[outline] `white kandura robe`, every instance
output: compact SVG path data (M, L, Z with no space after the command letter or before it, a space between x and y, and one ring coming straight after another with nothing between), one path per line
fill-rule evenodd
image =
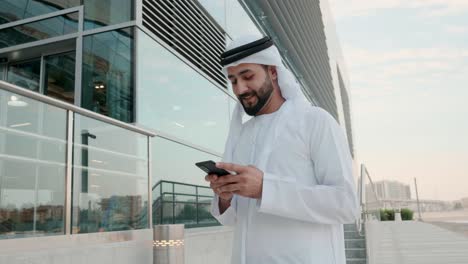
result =
M344 132L332 116L322 109L308 105L304 107L294 107L290 101L286 101L277 112L252 118L243 125L241 135L234 149L231 162L243 165L253 165L264 172L262 199L258 200L234 195L231 206L220 216L217 196L213 199L211 212L222 225L235 225L232 257L232 264L272 264L276 263L345 264L345 257L343 223L353 223L359 211L352 171L352 161Z

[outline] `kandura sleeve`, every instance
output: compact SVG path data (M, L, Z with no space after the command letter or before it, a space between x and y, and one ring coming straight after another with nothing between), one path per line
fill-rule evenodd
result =
M223 225L231 226L236 224L237 218L237 195L234 195L231 201L231 203L230 207L226 209L223 213L224 214L220 214L219 207L219 197L216 193L211 204L211 214Z
M352 171L352 160L344 132L334 118L325 111L317 108L313 112L309 127L311 127L309 142L311 160L318 183L312 186L301 184L296 181L296 177L290 176L282 177L268 172L264 173L262 199L258 201L257 206L260 212L316 223L331 224L353 223L359 214L359 209Z

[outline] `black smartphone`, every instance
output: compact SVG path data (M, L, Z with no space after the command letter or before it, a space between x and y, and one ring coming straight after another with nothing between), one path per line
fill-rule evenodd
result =
M221 169L217 167L215 162L211 160L207 160L209 161L204 161L196 163L194 164L198 167L204 171L208 174L215 174L219 176L223 176L226 175L231 174L231 173L223 169Z

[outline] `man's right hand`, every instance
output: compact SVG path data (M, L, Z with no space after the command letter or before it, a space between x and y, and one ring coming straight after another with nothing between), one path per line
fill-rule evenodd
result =
M209 174L211 175L206 175L205 178L206 181L210 182L210 187L222 200L226 201L226 202L231 200L233 196L233 193L231 192L219 192L219 187L220 187L226 184L219 185L221 184L217 184L217 181L219 177L215 174Z

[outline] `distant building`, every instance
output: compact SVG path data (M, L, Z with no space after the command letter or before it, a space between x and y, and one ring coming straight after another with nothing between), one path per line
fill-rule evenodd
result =
M378 198L382 200L410 200L411 198L410 186L397 181L387 181L386 180L382 181L374 182L375 191ZM366 188L366 192L371 196L371 190L368 185Z
M466 209L468 209L468 197L465 197L460 199L462 207Z

